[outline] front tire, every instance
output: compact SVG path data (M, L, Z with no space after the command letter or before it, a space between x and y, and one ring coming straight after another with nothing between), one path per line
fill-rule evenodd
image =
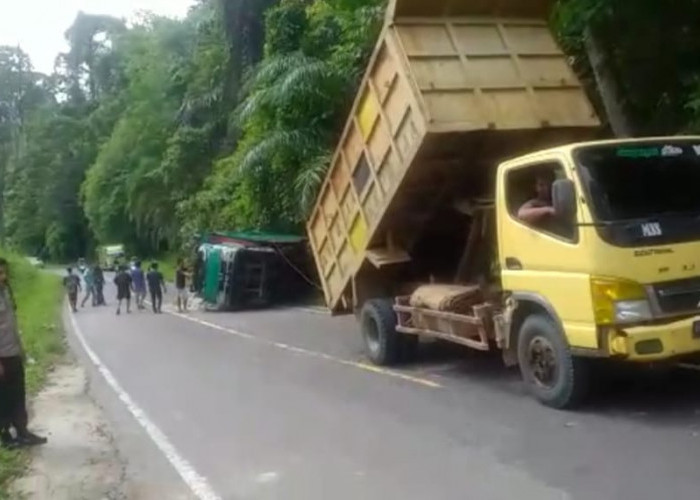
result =
M518 340L518 361L523 379L530 393L544 405L557 409L572 409L582 403L588 393L590 382L590 368L587 360L573 357L559 327L549 316L542 314L534 314L525 319L520 329Z
M368 356L373 363L382 366L389 366L399 362L402 354L402 335L396 331L397 318L393 308L393 302L389 299L373 299L366 302L363 307L360 316L360 324Z

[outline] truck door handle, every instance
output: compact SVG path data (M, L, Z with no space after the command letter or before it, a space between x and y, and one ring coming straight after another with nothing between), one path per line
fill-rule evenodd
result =
M508 270L523 270L523 266L520 260L516 258L512 257L506 257L505 263Z

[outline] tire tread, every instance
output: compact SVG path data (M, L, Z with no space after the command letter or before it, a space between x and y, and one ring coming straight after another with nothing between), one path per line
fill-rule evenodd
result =
M522 324L518 337L518 358L522 375L530 393L542 403L548 406L558 409L570 409L579 406L585 399L588 394L590 385L590 372L588 360L573 356L558 325L547 315L540 313L529 315ZM555 353L560 367L560 373L565 374L562 384L559 388L552 391L547 391L539 387L532 381L526 365L526 347L532 337L537 331L549 340L558 352Z

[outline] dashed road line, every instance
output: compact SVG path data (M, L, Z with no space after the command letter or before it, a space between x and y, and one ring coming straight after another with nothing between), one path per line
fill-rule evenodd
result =
M292 307L287 307L281 310L304 312L303 313L318 315L321 316L331 316L331 313L329 309L321 307L305 306L290 306Z
M417 373L419 373L428 375L441 376L445 373L451 372L458 369L462 366L462 362L456 361L452 362L441 363L431 364L426 364L417 366Z
M383 368L365 363L343 359L324 353L294 346L266 339L247 333L213 323L185 314L164 309L164 312L179 318L240 338L285 351L323 360L330 362L397 379L435 389L444 387L439 383L429 379L411 375L397 371Z

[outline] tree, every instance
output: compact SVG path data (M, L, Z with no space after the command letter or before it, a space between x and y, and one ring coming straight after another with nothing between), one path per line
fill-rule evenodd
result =
M599 95L613 131L620 135L672 134L684 129L693 121L692 94L697 87L697 76L700 72L700 60L697 56L700 45L699 31L700 3L696 0L681 0L669 3L647 0L628 2L621 0L560 0L555 15L554 21L564 46L576 58L577 66L583 75L592 75L590 90Z
M181 206L183 214L200 213L188 227L190 231L197 227L227 226L232 227L261 227L278 230L299 231L329 163L329 157L344 123L347 112L380 26L382 7L380 2L368 0L355 2L352 6L343 2L285 0L268 10L266 16L265 58L252 73L243 87L243 99L234 116L244 135L235 152L219 161L203 189Z
M263 229L300 232L326 171L378 33L386 0L199 0L184 19L174 20L146 14L129 26L117 19L80 13L65 34L70 48L59 57L53 76L35 75L26 56L11 47L0 50L0 198L10 241L31 252L46 247L55 258L74 258L96 245L120 241L138 253L152 254L176 248L194 233L209 229ZM700 127L700 24L700 1L680 0L667 4L653 0L559 0L552 24L592 97L617 135L673 133Z
M100 96L101 92L113 91L118 69L114 56L113 47L116 37L125 32L126 28L123 21L110 16L92 15L79 12L71 27L66 31L65 36L71 49L58 57L58 68L64 72L66 92L74 101L96 101Z
M46 92L42 86L43 76L34 72L28 56L20 48L0 46L0 245L5 245L5 194L7 190L7 177L12 157L19 155L26 123L30 114L48 99Z

